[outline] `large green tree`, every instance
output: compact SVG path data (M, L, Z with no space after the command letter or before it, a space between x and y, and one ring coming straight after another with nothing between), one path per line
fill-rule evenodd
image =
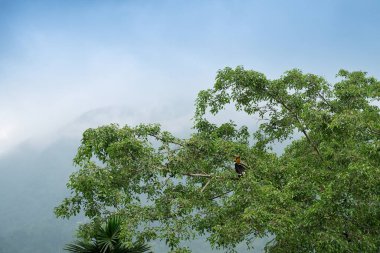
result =
M59 217L71 217L81 211L94 222L115 213L124 216L130 222L121 229L127 241L140 240L164 239L174 252L181 252L180 242L201 235L206 236L212 246L233 249L238 243L245 242L252 247L254 238L268 236L274 239L265 247L268 252L378 252L380 248L380 114L379 106L380 82L362 72L339 71L337 84L330 84L322 77L297 70L288 71L278 79L270 80L262 73L238 67L219 70L213 88L200 92L196 101L196 111L194 119L194 132L188 139L180 139L156 125L123 126L111 125L86 130L74 161L79 168L70 178L68 187L73 194L54 210ZM252 118L252 125L238 127L231 121L218 125L212 122L212 116L223 110L228 104L234 104L237 111L242 111ZM233 156L239 154L248 166L247 173L239 179L233 169ZM272 148L282 142L286 146L282 153L273 153ZM81 227L84 233L92 224Z

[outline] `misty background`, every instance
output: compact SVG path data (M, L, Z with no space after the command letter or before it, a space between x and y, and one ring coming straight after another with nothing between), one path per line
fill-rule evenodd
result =
M197 1L86 1L0 0L0 224L0 253L16 252L62 252L63 245L71 241L77 224L84 221L83 216L61 221L53 216L53 209L68 193L65 185L71 172L75 170L72 160L80 143L82 133L85 129L111 123L135 125L141 123L158 123L178 136L187 137L191 131L194 103L198 91L211 87L218 69L240 65L262 72L270 78L277 78L287 70L294 68L321 75L333 83L339 69L367 71L369 75L379 78L380 40L380 2L374 0L352 1L325 0L319 1ZM254 128L257 123L255 118L249 118L230 109L217 120L233 119ZM200 240L193 243L194 253L205 247ZM263 242L258 240L256 252L261 252ZM157 253L164 250L162 245L154 244Z

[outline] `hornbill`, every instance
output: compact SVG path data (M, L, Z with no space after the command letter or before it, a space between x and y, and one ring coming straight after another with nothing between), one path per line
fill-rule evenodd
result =
M239 177L243 176L245 173L245 169L246 171L247 166L241 162L240 156L236 156L235 159L235 171L237 172L238 176Z

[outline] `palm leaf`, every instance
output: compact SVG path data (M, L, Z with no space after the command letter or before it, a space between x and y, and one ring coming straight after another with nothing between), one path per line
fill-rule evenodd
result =
M97 231L94 237L92 242L82 241L76 241L71 244L67 244L64 249L70 252L75 253L151 253L150 246L143 243L134 243L132 247L126 246L121 240L119 236L120 235L121 227L123 221L121 217L116 215L110 217L103 225L96 228Z
M101 248L101 253L111 252L115 250L118 246L120 240L119 239L120 228L122 221L120 217L118 216L113 216L108 219L106 223L101 226L98 231L96 238L98 244Z
M97 247L96 244L88 242L82 241L76 241L73 243L67 244L64 248L64 250L74 253L97 253L99 252Z
M149 250L152 249L147 244L141 243L135 243L133 247L126 249L127 250L123 252L126 253L151 253L153 252Z

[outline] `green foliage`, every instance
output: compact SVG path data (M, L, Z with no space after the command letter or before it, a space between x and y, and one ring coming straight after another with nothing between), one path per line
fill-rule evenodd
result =
M276 236L266 247L267 252L378 252L380 245L380 117L379 109L380 82L362 72L350 72L342 70L338 73L339 82L332 86L322 77L295 70L288 71L280 79L270 80L260 73L239 67L235 69L226 68L218 72L214 88L200 92L197 99L194 127L195 131L188 139L180 139L160 129L159 125L140 125L136 127L111 125L86 130L74 162L80 169L72 175L67 186L72 192L72 196L66 199L56 209L56 216L69 218L82 210L93 222L81 227L84 234L99 221L115 213L131 221L121 227L121 233L130 243L135 238L142 241L162 239L176 252L181 252L180 242L201 235L206 235L211 246L232 249L241 242L246 242L250 247L253 237ZM260 118L258 131L250 133L247 126L239 128L231 121L220 125L212 124L206 115L219 113L227 104L235 104L236 110ZM240 155L249 168L246 175L238 180L233 170L233 156ZM272 152L270 148L282 141L289 143L281 156Z
M70 244L66 244L65 250L75 253L142 253L150 251L150 247L142 243L135 243L132 245L126 245L123 241L120 235L121 227L123 223L121 217L117 216L111 216L104 224L96 226L94 229L94 236L89 239L83 239Z

